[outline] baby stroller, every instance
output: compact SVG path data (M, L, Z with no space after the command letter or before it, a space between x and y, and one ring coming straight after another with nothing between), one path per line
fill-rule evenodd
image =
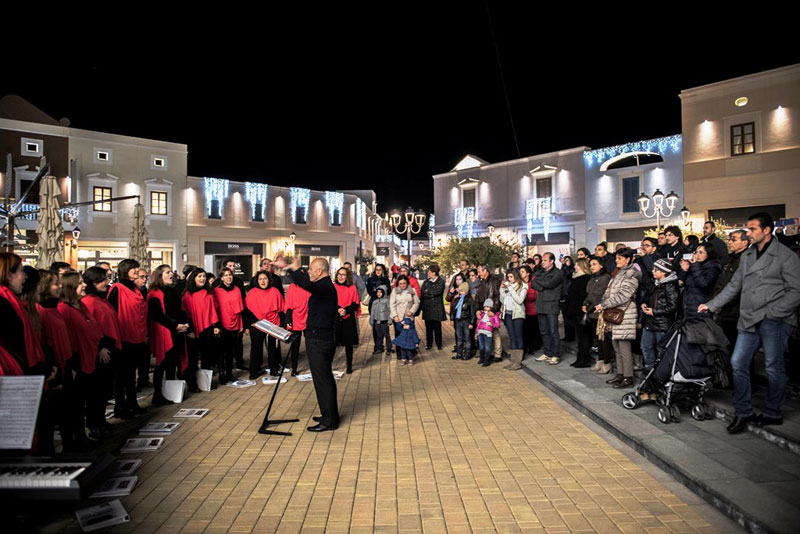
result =
M622 399L622 405L627 409L636 409L642 402L642 394L648 392L657 396L658 418L661 423L680 422L680 413L679 404L690 410L692 417L699 421L714 418L704 400L704 394L710 387L709 381L718 375L717 369L725 360L727 341L720 327L708 317L692 317L673 324L659 344L657 357L653 367L633 392L625 394Z

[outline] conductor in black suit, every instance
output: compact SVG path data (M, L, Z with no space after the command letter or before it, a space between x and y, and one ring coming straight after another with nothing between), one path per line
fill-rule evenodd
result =
M319 424L307 428L311 432L319 432L338 429L339 417L336 383L332 371L332 363L336 349L334 332L338 313L338 305L337 292L330 277L328 261L319 257L312 261L307 272L300 269L300 260L298 256L288 267L291 280L300 287L310 292L307 323L304 332L306 349L321 416L313 418ZM279 268L287 266L283 258L277 258L273 264Z

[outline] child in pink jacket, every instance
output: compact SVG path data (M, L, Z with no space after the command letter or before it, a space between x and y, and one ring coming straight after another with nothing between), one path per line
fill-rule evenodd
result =
M492 313L492 309L493 303L492 299L486 299L483 304L484 310L479 314L476 326L476 339L480 354L479 364L484 367L489 366L493 358L493 331L500 328L500 319L498 314Z

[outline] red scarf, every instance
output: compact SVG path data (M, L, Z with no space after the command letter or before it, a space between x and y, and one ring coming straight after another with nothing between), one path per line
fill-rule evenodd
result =
M306 326L308 311L308 302L311 295L310 293L296 284L291 284L287 290L284 308L284 312L292 309L292 331L296 332L305 330Z
M218 315L223 328L229 331L239 331L242 327L242 317L243 305L241 292L236 286L232 286L232 290L227 290L221 285L214 289L214 295L218 309Z
M125 284L120 282L112 287L111 291L116 290L118 297L117 301L118 311L117 310L121 340L126 343L137 344L145 343L147 340L147 309L144 297L141 291L128 288Z
M93 294L85 296L81 301L85 304L94 318L100 326L103 335L114 340L116 348L121 350L122 347L121 342L120 328L116 312L111 305L105 299Z
M275 287L269 287L265 290L258 287L253 287L248 291L245 301L247 307L255 317L257 321L263 319L277 325L280 323L280 313L283 309L284 302L279 290Z
M39 339L34 332L32 325L23 304L13 292L6 286L0 286L0 297L4 298L9 302L23 324L23 329L26 354L28 365L31 368L40 363L45 363L45 357Z
M215 324L219 321L215 307L214 299L211 293L203 289L191 293L187 292L184 294L182 302L184 310L188 313L194 331L197 336L204 331Z
M22 368L14 357L0 346L0 376L20 376L24 374Z
M47 308L37 304L37 308L42 322L42 334L44 345L50 348L56 361L63 373L66 369L66 364L72 356L72 348L67 327L63 317L59 312L57 308Z
M335 285L338 297L338 306L341 308L346 308L352 304L355 303L359 304L356 310L356 316L360 318L361 312L360 300L356 285L352 284L348 286L336 283ZM344 314L343 319L349 318L351 314Z
M151 350L156 357L157 364L160 364L164 359L166 355L173 347L173 343L171 333L169 329L148 315L147 325L148 323L149 345ZM161 305L162 311L165 311L164 296L163 291L159 289L153 289L148 292L147 298L148 306L151 299L157 299ZM188 366L188 357L186 351L184 342L184 350L180 352L181 371L185 371Z
M81 363L81 371L86 374L92 374L95 370L101 341L103 336L100 325L96 322L92 315L83 303L79 302L80 310L64 302L59 302L57 309L63 317L68 330L73 351L79 355Z

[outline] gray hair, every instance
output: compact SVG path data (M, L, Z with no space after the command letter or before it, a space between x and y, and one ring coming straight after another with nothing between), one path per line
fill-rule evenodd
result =
M323 258L315 258L312 262L312 264L317 264L321 266L323 272L327 274L329 274L330 270L330 268L329 264L327 260Z
M731 232L730 232L729 236L731 236L735 234L738 234L738 239L741 241L749 242L749 236L747 232L747 230L742 229L738 229Z

